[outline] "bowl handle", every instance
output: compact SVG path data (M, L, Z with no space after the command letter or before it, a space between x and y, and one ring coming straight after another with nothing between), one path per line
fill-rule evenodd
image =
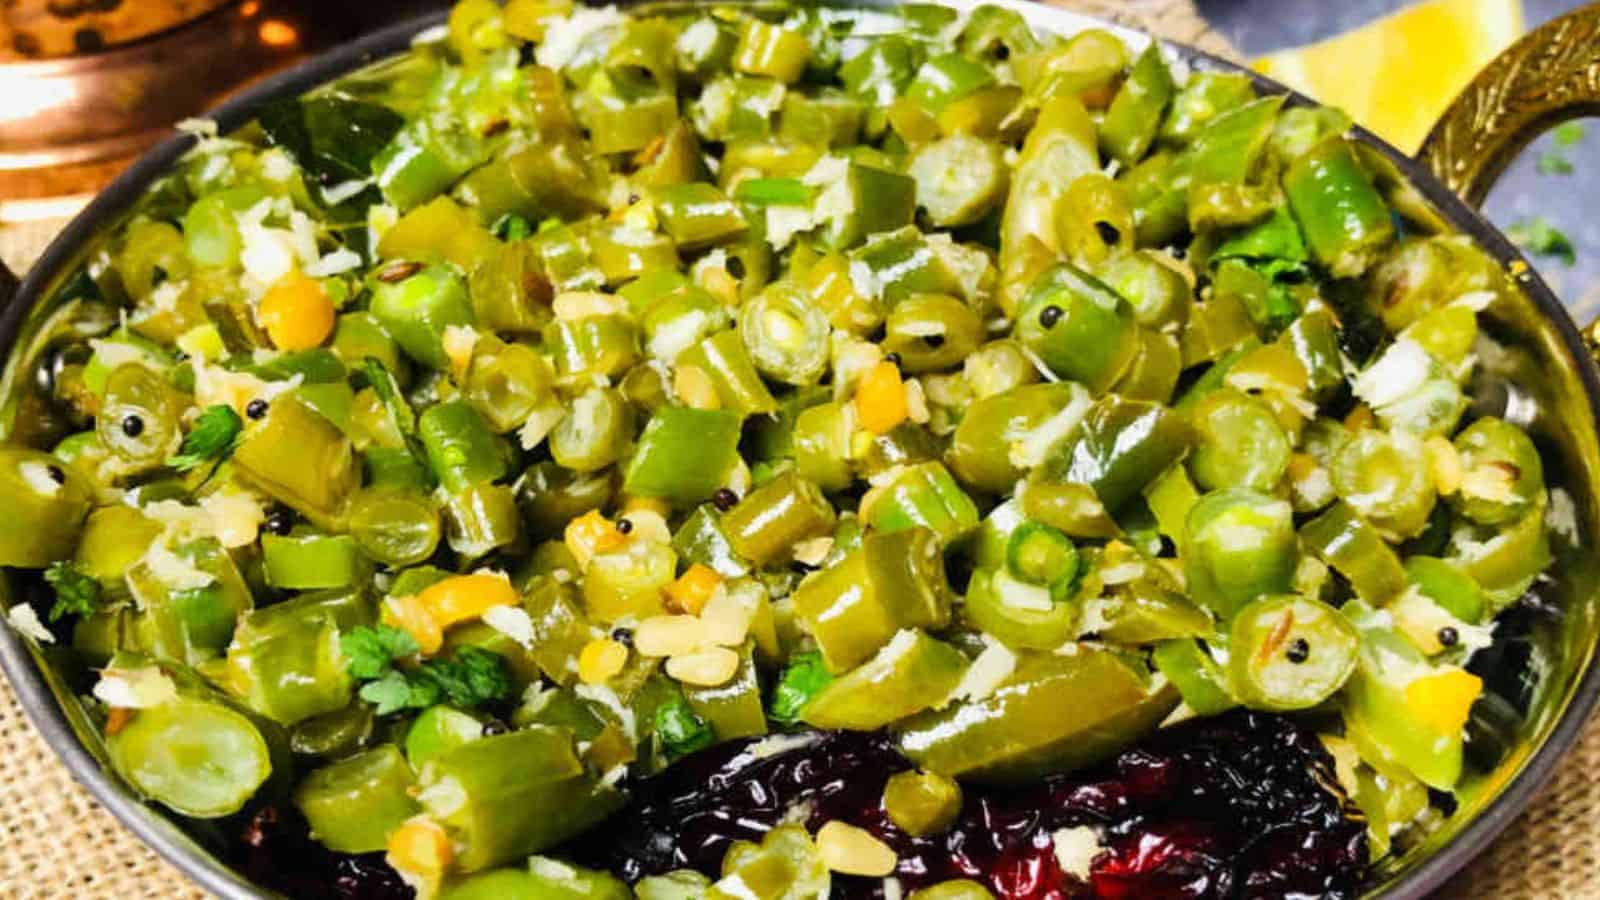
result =
M1452 104L1424 140L1418 159L1443 183L1475 208L1480 206L1494 182L1518 153L1538 134L1563 121L1585 115L1600 115L1600 3L1593 3L1551 21L1524 36L1487 65Z
M1441 182L1475 208L1480 207L1497 178L1531 140L1548 128L1574 117L1600 114L1600 1L1548 22L1521 38L1487 65L1449 107L1424 141L1417 157ZM1580 329L1590 355L1600 362L1600 321L1599 317Z

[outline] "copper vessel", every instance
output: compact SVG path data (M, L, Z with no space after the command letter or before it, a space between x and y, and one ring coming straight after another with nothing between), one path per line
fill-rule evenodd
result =
M248 84L291 63L433 5L425 2L309 2L305 0L11 0L0 6L0 222L48 218L69 211L167 133L173 123L207 109Z

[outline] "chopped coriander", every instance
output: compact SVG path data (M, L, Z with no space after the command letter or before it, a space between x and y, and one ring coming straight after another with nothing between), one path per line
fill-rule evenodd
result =
M1571 161L1563 151L1579 144L1585 135L1585 128L1582 122L1572 121L1559 126L1553 130L1553 146L1541 153L1537 161L1537 170L1540 174L1549 175L1556 174L1563 175L1572 174L1574 167Z
M715 741L711 727L695 713L686 699L679 697L657 708L654 719L655 729L669 755L674 758L690 754L711 745Z
M1526 251L1537 255L1554 257L1561 260L1566 266L1574 266L1576 259L1576 251L1569 237L1540 215L1531 218L1518 221L1506 229L1507 236Z
M1572 174L1574 170L1573 164L1559 150L1552 148L1544 151L1538 158L1536 166L1537 172L1542 175L1565 175Z
M66 614L85 615L92 613L98 608L101 597L101 586L96 579L77 570L71 562L57 560L44 571L44 579L54 590L55 600L48 614L48 620L53 623Z
M411 706L412 687L406 676L397 670L391 670L381 678L363 685L359 692L360 698L376 705L376 714L380 716L388 715Z
M432 659L411 670L396 669L395 661L418 654L418 644L406 631L386 625L373 628L359 627L341 637L341 649L347 659L347 671L354 677L366 681L358 693L361 698L376 705L378 715L386 715L404 709L420 709L446 702L463 710L509 698L512 691L510 669L502 656L480 648L463 646L451 659Z
M452 705L458 708L467 709L506 699L510 696L512 689L509 667L503 656L481 648L468 646L460 648L451 660L437 659L428 661L411 675L413 692L435 690ZM438 702L440 698L432 698L428 705Z
M798 721L803 709L833 678L824 665L820 652L808 651L794 654L773 691L768 714L773 720L785 724L792 724Z
M415 655L420 649L412 635L401 629L381 624L373 628L359 627L341 636L340 647L347 660L346 670L354 677L362 679L375 679L383 676L392 669L395 660Z
M244 423L232 407L220 404L208 407L200 413L189 433L184 438L180 453L170 461L170 465L179 471L189 471L209 463L219 463L231 455L237 444Z

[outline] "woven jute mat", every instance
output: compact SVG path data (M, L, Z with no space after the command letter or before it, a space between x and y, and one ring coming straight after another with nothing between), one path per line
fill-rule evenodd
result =
M205 897L205 893L133 836L74 781L27 720L9 686L0 681L0 899L71 898L75 900L167 900ZM1592 724L1539 798L1490 850L1438 895L1443 898L1494 898L1498 900L1581 900L1600 896L1600 724ZM1108 18L1225 56L1234 56L1231 46L1200 19L1188 0L1061 0L1060 5ZM30 229L0 229L0 257L19 268L43 246L37 226Z

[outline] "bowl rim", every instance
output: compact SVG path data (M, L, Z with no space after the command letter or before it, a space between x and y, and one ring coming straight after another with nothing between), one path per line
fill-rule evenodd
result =
M206 890L227 900L263 900L277 895L228 866L167 817L141 800L98 762L76 735L30 648L11 628L0 627L0 664L25 713L74 778L138 838ZM1477 817L1427 857L1407 867L1372 895L1392 900L1419 900L1438 888L1474 858L1524 810L1577 739L1600 699L1600 662L1591 646L1579 677L1545 740L1535 748ZM0 363L7 359L29 314L106 225L126 214L151 184L165 174L200 141L196 134L179 132L152 148L102 191L54 238L22 279L20 288L0 316ZM394 24L260 81L205 114L224 134L250 122L267 102L307 92L364 67L408 50L418 38L447 21L445 10ZM1062 31L1084 27L1109 28L1137 47L1153 39L1182 60L1204 70L1225 70L1249 74L1258 89L1288 96L1292 102L1316 103L1288 86L1193 46L1078 12L1024 0L945 0L944 5L967 11L985 2L1019 11L1032 25ZM1477 210L1443 185L1425 166L1364 128L1355 125L1350 132L1390 160L1446 219L1503 264L1526 261L1517 248ZM1562 346L1574 361L1592 419L1600 423L1600 373L1571 316L1533 267L1527 266L1516 282L1558 335ZM825 5L887 9L899 5L893 0L824 0Z

